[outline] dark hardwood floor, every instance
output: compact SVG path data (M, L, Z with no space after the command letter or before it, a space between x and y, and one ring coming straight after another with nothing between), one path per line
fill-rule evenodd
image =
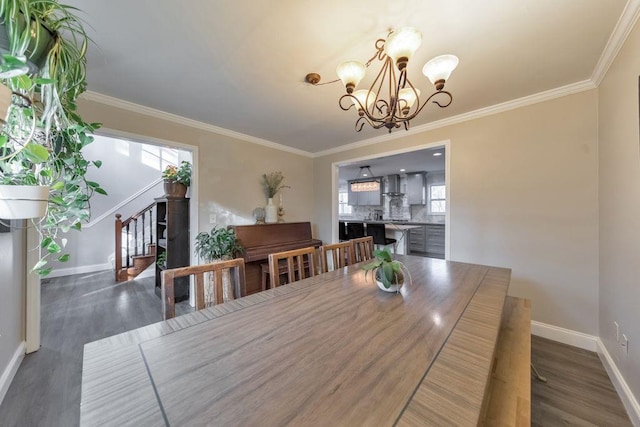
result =
M632 426L620 399L611 382L597 354L592 352L538 337L532 335L532 361L542 376L547 377L547 384L532 378L532 426Z
M154 294L154 278L150 277L121 283L114 283L113 271L97 273L63 277L43 280L41 296L41 347L39 351L26 355L0 407L0 427L25 426L76 426L79 422L83 344L160 321L162 317L160 299ZM175 307L182 312L187 310L182 303Z
M153 291L154 283L153 277L115 284L112 271L58 278L42 281L42 346L39 351L26 356L0 408L0 427L29 427L34 426L69 427L78 425L79 419L83 347L86 343L162 320L160 300ZM532 426L578 425L623 426L631 424L596 354L532 336L532 360L548 381L547 385L532 379ZM175 306L180 314L191 309L184 303Z

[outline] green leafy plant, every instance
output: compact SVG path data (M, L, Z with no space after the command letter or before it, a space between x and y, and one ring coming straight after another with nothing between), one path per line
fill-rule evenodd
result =
M231 259L239 253L243 252L243 248L239 243L234 230L220 227L214 226L210 232L201 232L196 236L195 251L196 255L208 262L223 259Z
M191 165L188 161L182 161L179 166L171 165L166 167L162 174L163 179L181 183L188 187L190 186L192 170Z
M157 265L164 268L165 266L166 268L166 262L167 256L166 252L161 252L157 257L156 261Z
M382 283L384 287L388 289L392 285L404 283L405 274L411 279L408 271L402 262L393 259L389 250L385 248L381 250L374 250L373 255L374 255L375 261L365 265L361 268L365 271L365 278L371 270L373 271L376 279Z
M62 236L71 229L81 230L81 224L90 218L90 200L94 193L107 194L98 183L85 178L89 167L101 167L101 161L91 161L84 158L81 149L93 141L92 133L101 125L84 122L77 112L76 98L86 89L86 51L89 40L79 19L73 14L77 9L60 3L56 0L0 0L0 20L6 32L9 45L0 59L0 81L11 93L11 104L0 133L0 185L43 185L51 187L46 216L40 221L41 245L44 254L34 269L43 276L52 270L46 267L48 257L55 256L62 262L69 260L69 255L62 252L67 240Z
M267 173L262 175L263 181L262 183L266 194L268 198L273 198L277 193L279 191L284 188L290 188L289 186L281 185L284 179L284 175L279 171Z

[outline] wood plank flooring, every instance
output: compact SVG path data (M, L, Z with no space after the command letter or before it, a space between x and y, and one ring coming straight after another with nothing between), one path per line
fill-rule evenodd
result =
M42 348L37 352L26 356L0 408L0 427L77 426L79 421L83 345L86 343L162 320L160 300L153 292L153 277L117 284L113 283L113 271L43 280L42 295ZM577 425L631 425L623 408L596 354L532 336L532 360L549 381L546 385L532 379L532 426ZM189 310L181 303L180 311L184 313Z
M559 343L532 335L532 361L542 376L546 377L548 381L544 383L532 378L531 384L532 394L532 426L611 426L622 427L631 425L622 403L596 353Z
M162 320L161 301L154 293L154 277L114 284L112 271L102 272L43 280L41 298L41 320L42 334L40 350L25 357L0 407L0 426L6 427L21 426L75 426L79 424L83 346L89 342L157 322ZM181 305L177 310L185 311L184 304Z

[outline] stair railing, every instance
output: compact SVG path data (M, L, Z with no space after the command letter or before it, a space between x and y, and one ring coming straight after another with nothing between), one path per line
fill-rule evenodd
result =
M154 226L153 217L153 209L157 204L154 202L125 220L121 221L121 214L115 213L115 276L116 282L123 281L128 279L128 270L132 265L132 257L142 255L146 255L149 246L155 243L153 233ZM138 223L141 222L141 232L138 231ZM125 243L123 246L123 235L125 238ZM123 258L126 264L123 267ZM145 232L148 228L148 233Z

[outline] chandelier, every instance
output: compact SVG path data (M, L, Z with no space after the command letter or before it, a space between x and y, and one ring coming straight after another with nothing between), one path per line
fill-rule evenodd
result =
M370 166L360 166L360 169L355 179L350 185L352 192L362 192L379 191L380 187L380 179L374 177L371 171ZM367 179L365 178L371 175L371 178ZM368 169L368 174L364 172Z
M433 58L424 65L422 72L435 86L435 91L421 103L421 91L417 89L407 76L407 66L411 57L421 44L423 35L418 29L405 27L390 32L386 39L378 39L375 44L376 52L365 64L358 61L348 61L339 65L336 71L347 92L339 100L339 106L345 111L354 107L359 115L355 127L356 131L361 131L366 122L375 129L387 128L389 132L403 125L408 130L410 121L417 116L430 101L442 108L448 107L453 100L452 94L444 90L445 83L458 64L458 58L453 55L443 55ZM369 89L354 90L364 77L366 70L376 59L383 64ZM321 77L314 72L306 76L306 82L316 85Z

